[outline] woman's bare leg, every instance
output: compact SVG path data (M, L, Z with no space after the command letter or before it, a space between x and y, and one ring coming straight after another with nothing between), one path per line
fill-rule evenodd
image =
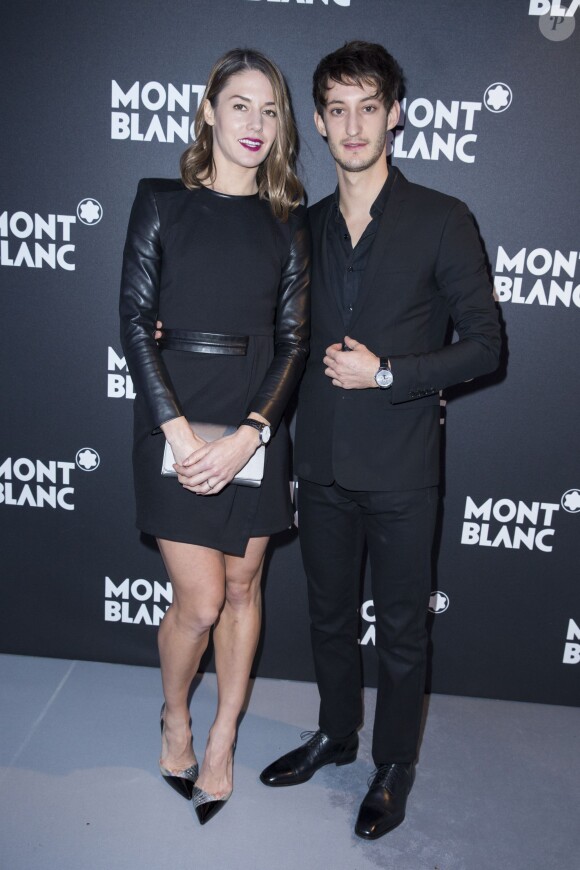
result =
M161 763L170 770L184 770L196 762L192 749L189 719L188 696L192 681L197 672L200 660L207 646L211 627L215 622L224 603L225 591L225 563L223 553L206 547L158 539L158 544L172 585L173 601L160 625L158 637L165 708L165 726L162 742Z
M202 767L196 785L201 789L219 798L231 793L233 783L232 760L232 749L236 733L237 723L246 695L250 672L258 641L261 621L261 578L268 537L250 538L244 558L225 555L225 601L213 634L218 688L218 710L210 732Z

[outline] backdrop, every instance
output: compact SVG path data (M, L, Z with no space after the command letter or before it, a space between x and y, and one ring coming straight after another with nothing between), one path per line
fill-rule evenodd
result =
M0 509L3 545L2 568L1 649L6 652L155 665L157 661L155 633L171 596L156 547L134 529L130 453L133 390L118 339L117 301L121 254L130 206L140 176L175 177L210 66L223 51L240 44L263 50L279 63L291 87L301 138L301 172L312 204L335 186L333 163L312 122L311 74L320 57L353 37L382 42L400 61L408 78L404 114L392 146L392 160L411 179L465 199L476 217L493 272L506 335L506 354L499 375L446 394L443 410L447 460L433 596L431 685L434 691L567 704L580 702L580 592L577 569L580 528L580 473L578 468L579 248L577 227L580 53L579 2L435 0L99 0L5 0L2 34L4 153L1 164L0 252L3 310L3 423L0 436ZM305 587L295 530L272 542L265 584L265 629L257 662L258 675L312 680ZM375 681L373 608L366 581L362 596L360 639L368 684Z

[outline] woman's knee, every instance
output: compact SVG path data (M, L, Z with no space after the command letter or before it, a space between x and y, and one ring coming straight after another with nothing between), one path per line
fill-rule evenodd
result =
M259 573L251 574L240 573L226 578L226 600L230 606L239 607L247 606L255 603L259 599L260 593L260 578Z
M210 630L217 620L224 601L210 600L202 602L198 602L194 604L184 604L181 602L174 602L173 606L175 623L178 628L187 632L200 635Z

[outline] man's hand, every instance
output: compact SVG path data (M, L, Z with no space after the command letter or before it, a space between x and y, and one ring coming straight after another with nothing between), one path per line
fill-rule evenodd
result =
M343 342L350 351L342 351L342 344L334 344L328 347L323 361L326 367L325 373L332 381L332 385L346 389L364 389L378 387L374 378L380 364L380 359L364 345L346 335Z

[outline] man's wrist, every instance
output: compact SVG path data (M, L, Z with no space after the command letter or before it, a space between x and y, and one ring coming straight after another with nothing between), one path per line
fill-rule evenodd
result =
M379 363L374 378L377 387L381 389L389 389L393 382L393 376L391 370L389 357L381 356L379 359Z

